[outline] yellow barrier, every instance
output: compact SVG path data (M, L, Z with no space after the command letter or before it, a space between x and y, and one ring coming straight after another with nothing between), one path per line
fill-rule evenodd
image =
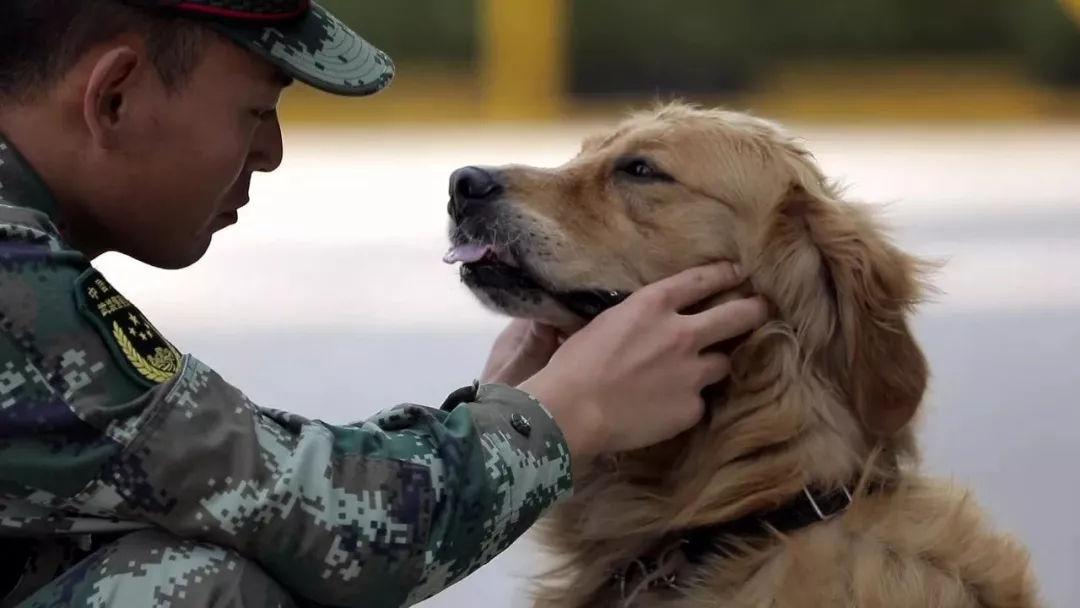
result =
M558 115L564 94L566 57L566 0L485 0L482 4L482 42L481 83L488 117L498 119L548 119Z

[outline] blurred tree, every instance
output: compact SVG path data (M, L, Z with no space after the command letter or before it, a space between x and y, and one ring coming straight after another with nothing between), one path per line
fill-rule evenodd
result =
M770 31L758 27L764 22L762 4L754 1L682 0L579 0L571 2L570 45L572 90L581 93L632 92L655 90L669 92L718 91L742 86L767 58L770 48Z
M841 55L878 55L952 53L972 53L1003 50L1010 41L1008 10L1017 0L819 0L811 4L797 0L762 0L768 7L767 21L783 33L776 38L780 48L788 54Z
M746 86L757 72L771 61L803 57L839 58L993 54L1020 56L1034 76L1055 83L1080 84L1080 35L1057 0L815 0L560 0L569 6L569 88L576 93L718 91ZM321 0L328 7L400 61L471 62L478 58L480 47L480 13L477 0L399 0L393 3L356 0Z
M795 0L579 0L573 2L571 27L572 87L575 92L644 91L714 91L746 85L763 65L776 59L816 57L829 58L876 57L906 55L1006 53L1014 52L1013 9L1028 3L1009 0L820 0L813 3Z
M1080 29L1075 22L1069 20L1065 7L1055 0L1025 0L1022 5L1015 5L1015 32L1022 56L1032 73L1043 80L1062 85L1080 85Z
M479 47L477 32L478 24L478 12L475 0L399 0L391 2L377 2L369 0L319 0L321 4L352 26L366 38L396 58L446 62L466 62L475 58Z

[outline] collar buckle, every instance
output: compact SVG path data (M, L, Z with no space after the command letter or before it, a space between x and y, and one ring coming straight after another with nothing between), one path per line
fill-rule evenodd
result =
M845 484L839 488L845 499L844 504L835 509L831 510L827 513L823 510L807 487L803 486L802 493L821 522L827 521L846 511L853 501L853 497Z

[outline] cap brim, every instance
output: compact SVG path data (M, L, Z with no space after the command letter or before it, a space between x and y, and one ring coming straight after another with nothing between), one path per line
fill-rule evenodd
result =
M394 76L394 66L389 56L359 36L343 23L313 1L309 13L298 20L269 26L214 22L211 26L243 46L262 56L282 69L287 75L321 90L339 95L360 96L372 94L386 87Z

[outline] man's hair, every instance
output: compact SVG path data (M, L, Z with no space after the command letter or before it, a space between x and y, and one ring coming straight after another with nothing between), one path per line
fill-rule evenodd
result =
M124 4L117 0L0 0L0 99L25 100L46 92L76 64L91 48L124 33L137 33L145 38L148 57L168 89L174 92L184 84L202 57L205 28L193 20Z

